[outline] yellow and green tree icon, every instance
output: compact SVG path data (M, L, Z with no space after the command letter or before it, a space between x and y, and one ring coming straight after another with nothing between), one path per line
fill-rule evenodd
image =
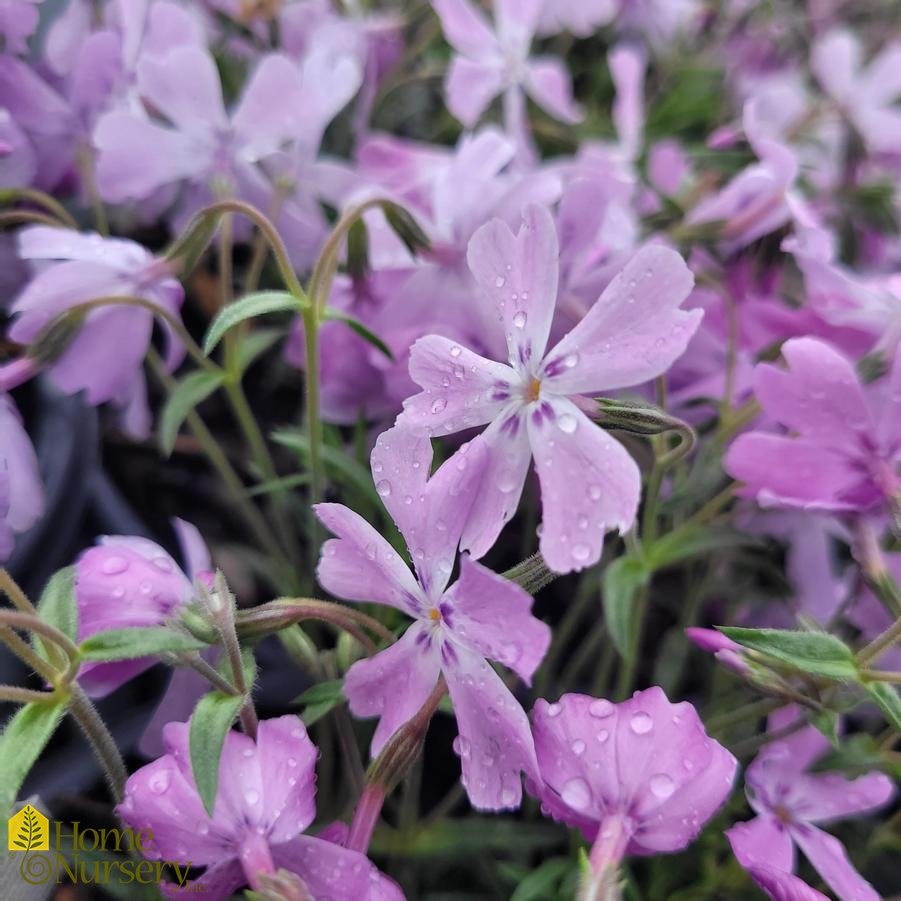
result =
M8 821L8 846L9 850L33 851L49 849L49 829L48 819L31 805L28 804Z

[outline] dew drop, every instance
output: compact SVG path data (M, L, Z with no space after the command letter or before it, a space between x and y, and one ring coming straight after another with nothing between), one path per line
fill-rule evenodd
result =
M561 705L558 703L550 703L547 708L547 715L552 718L557 717L561 712Z
M599 500L602 495L602 491L599 485L595 484L591 484L588 489L588 493L590 498L595 501Z
M575 544L572 549L572 556L577 561L584 561L588 559L591 552L589 546L579 543L581 544Z
M571 434L575 432L578 427L578 421L572 414L563 414L558 418L557 423L560 430L567 434Z
M453 345L450 350L450 355L455 358L457 358L461 355L462 351L461 347L457 345Z
M447 404L447 400L439 397L434 400L431 406L431 410L432 414L439 414L446 408Z
M462 759L468 759L471 753L471 744L464 736L458 735L453 741L452 746L455 753Z
M596 718L605 718L610 716L614 711L614 705L609 700L603 699L592 701L588 708L589 714Z
M124 557L118 556L112 556L105 559L101 566L102 572L108 575L113 575L125 572L128 568L128 562Z
M653 727L653 720L647 713L639 712L633 715L630 720L630 726L633 732L637 734L647 734Z
M506 283L506 278L500 275L495 278L495 284L496 288L503 288Z
M608 740L610 732L606 730L600 730L596 735L596 740L602 744Z
M392 486L388 480L380 480L376 486L377 492L380 496L385 497L389 496L392 490Z
M652 793L659 799L664 800L670 797L674 792L676 787L672 778L664 773L652 775L649 781L649 786Z
M257 804L260 799L259 792L253 789L248 789L244 795L245 800L248 804L252 806Z
M151 562L160 570L167 573L173 571L173 564L170 558L162 556L158 556Z
M564 785L561 794L561 798L567 805L576 810L582 810L586 808L590 802L591 796L590 790L588 784L582 778L575 778L567 781Z
M581 756L585 752L586 746L585 742L579 739L576 740L571 743L571 751L577 756Z
M513 324L518 328L522 329L526 325L527 319L527 314L523 311L518 311L513 318Z
M153 794L162 795L169 789L171 781L171 772L167 769L163 769L152 775L147 786Z
M501 804L505 807L512 807L516 801L516 794L511 788L503 788L500 797Z

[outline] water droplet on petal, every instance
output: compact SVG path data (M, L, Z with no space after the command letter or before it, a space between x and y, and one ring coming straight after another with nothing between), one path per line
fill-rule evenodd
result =
M516 794L512 789L504 788L501 792L500 798L502 806L511 807L516 803Z
M447 404L447 399L439 397L434 400L431 406L431 410L432 414L439 414L446 408Z
M164 572L172 572L173 568L173 564L170 558L162 556L155 557L152 562L157 568Z
M572 556L577 561L584 561L589 558L591 551L588 545L582 544L575 544L572 549Z
M610 732L606 730L602 730L596 734L596 739L598 743L602 743L606 742L609 737Z
M653 720L647 713L641 712L633 714L630 720L630 726L633 732L640 735L645 734L652 730L653 726Z
M380 480L376 486L377 492L380 496L385 497L389 496L392 490L392 486L388 480Z
M659 799L664 800L670 797L674 792L676 787L672 778L666 774L660 773L652 776L649 781L649 786L652 793Z
M455 753L462 759L468 759L471 752L471 744L464 736L458 735L453 741L452 746Z
M552 718L553 718L559 715L561 711L561 705L558 703L550 703L547 708L547 715Z
M596 501L600 499L602 495L602 490L600 486L596 484L590 484L588 490L589 497L593 500Z
M457 345L453 345L450 350L450 355L455 358L459 357L461 355L462 351L461 347Z
M244 798L247 803L252 806L258 804L260 799L259 792L253 789L249 789L244 793Z
M495 286L498 288L503 288L506 283L506 278L500 275L495 278Z
M171 771L167 769L162 769L152 775L148 783L148 787L153 794L160 795L164 794L169 789L171 782Z
M584 752L586 748L585 742L579 739L572 742L571 747L572 752L577 756L581 756Z
M592 701L588 708L589 714L594 717L599 718L605 718L611 715L614 711L614 705L609 700L603 699Z
M124 557L118 556L112 556L105 559L101 565L101 569L104 574L113 575L122 573L126 571L128 567L128 562Z
M522 329L526 325L527 319L527 314L523 311L518 311L513 318L513 324L518 328Z
M567 781L564 785L561 794L562 801L575 810L582 810L586 808L590 802L591 798L591 793L588 784L582 778L575 778Z
M563 414L558 418L557 422L559 429L565 433L570 434L574 433L578 427L578 421L575 416L568 414Z

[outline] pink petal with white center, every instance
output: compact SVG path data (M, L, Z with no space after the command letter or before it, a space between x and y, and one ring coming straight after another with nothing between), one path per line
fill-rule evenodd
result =
M146 199L158 189L184 179L197 177L205 172L210 162L209 148L199 145L191 136L160 126L141 116L127 112L113 111L101 117L94 131L93 138L97 153L97 178L99 191L104 200L113 203Z
M847 779L837 773L803 775L800 780L799 793L803 797L802 806L795 807L797 814L810 822L823 823L857 814L869 813L885 805L895 794L894 782L883 773L873 772L852 780Z
M402 421L404 426L432 438L492 422L522 389L520 376L509 366L484 358L450 339L431 334L418 340L411 348L409 368L411 377L424 391L405 400Z
M638 466L619 442L589 419L567 398L553 397L539 402L527 415L528 436L541 486L542 518L540 547L543 558L553 571L562 573L580 570L593 565L600 559L605 533L613 528L625 533L633 524L641 492L641 476Z
M393 548L372 526L356 513L340 504L326 503L316 505L315 510L319 519L337 538L325 541L316 575L321 585L335 596L348 600L375 602L392 606L412 616L417 616L421 608L422 592L411 571Z
M496 37L483 13L468 0L433 0L433 7L440 19L445 38L458 52L470 57L477 58L499 54Z
M469 242L467 256L469 267L486 302L494 306L503 324L511 365L523 365L543 357L556 304L559 261L559 247L553 218L545 206L531 205L524 211L521 225L516 235L503 220L494 219L477 230Z
M445 81L445 90L448 109L466 128L474 128L480 118L491 102L503 89L505 78L504 70L499 61L475 62L464 57L456 57L452 58Z
M552 57L538 57L528 61L524 88L535 103L556 119L568 124L573 124L583 121L584 112L581 106L574 100L572 92L572 76L562 60Z
M302 835L272 847L272 859L276 867L295 873L301 878L309 893L309 898L333 901L404 901L403 894L394 882L380 873L364 854L344 848L339 845L317 837Z
M634 254L622 270L611 282L583 319L546 355L543 371L554 393L582 393L606 391L644 383L663 373L681 356L703 317L703 311L679 309L693 287L694 277L678 253L661 245L647 245Z
M461 559L460 577L443 596L452 606L452 629L460 641L470 646L481 655L506 665L528 684L547 651L551 636L550 628L531 613L533 598L516 583L487 569L464 555Z
M821 38L814 44L811 54L811 68L813 73L827 92L834 98L841 102L853 101L853 94L862 61L860 43L852 32L842 29L835 29Z
M612 115L622 150L628 159L635 159L640 153L643 138L644 120L644 81L647 64L646 55L639 46L634 46L621 42L608 53L608 64L615 84L616 94Z
M840 841L830 834L811 826L792 827L792 836L801 850L823 879L841 901L880 901L880 897L872 885L859 874L847 856L846 849Z
M394 644L370 658L360 660L352 665L345 676L344 691L352 713L360 718L380 717L371 745L371 756L376 757L391 736L420 710L435 687L441 670L441 652L431 626L425 622L414 622Z
M463 782L472 806L480 810L516 809L520 804L522 796L521 771L534 779L538 772L534 746L527 716L508 688L484 658L454 642L453 653L443 667L459 731L454 747L461 759Z
M429 478L433 446L428 438L415 436L402 424L380 434L371 457L373 478L383 502L402 533L412 556L420 584L429 597L437 597L445 588L453 568L462 531L466 525L475 494L481 483L486 453L483 442L471 442L462 446Z
M280 150L284 144L300 138L302 129L296 112L304 108L305 99L299 66L282 54L269 54L264 57L250 77L232 117L232 127L242 143L240 156L247 161L254 161Z
M757 865L746 868L753 879L767 894L772 901L831 901L827 896L809 886L806 882L791 873L784 872L765 865Z
M724 460L724 468L734 478L746 484L740 494L755 498L763 506L779 506L827 510L850 510L868 506L878 500L878 495L863 496L860 503L855 499L862 475L853 468L853 462L818 443L760 432L752 432L740 436L730 447Z
M525 411L514 403L504 410L475 441L484 443L486 449L481 483L475 496L459 546L477 559L490 550L504 526L515 513L521 496L532 454L525 423Z
M165 55L141 57L137 66L137 85L142 98L180 130L188 134L200 132L204 134L218 130L224 131L228 126L219 75L214 60L206 48L190 45L175 48Z
M502 43L505 47L527 50L538 25L546 0L496 0L493 4L497 26L497 31Z
M737 860L746 870L760 865L791 873L795 866L795 851L791 836L786 826L773 816L765 814L746 822L738 823L725 832Z
M828 344L813 338L800 338L787 341L781 349L789 368L787 372L769 364L761 364L755 370L755 393L766 413L776 421L826 447L845 449L852 452L859 447L861 435L872 431L873 426L868 413L867 403L852 363Z

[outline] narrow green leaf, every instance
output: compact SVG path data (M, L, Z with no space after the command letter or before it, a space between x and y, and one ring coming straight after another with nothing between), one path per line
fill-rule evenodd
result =
M76 570L74 566L69 566L56 572L48 582L41 596L37 606L41 620L55 627L74 642L77 638L78 624L78 615L75 597L75 578ZM44 643L39 637L34 636L33 645L36 651L43 659L47 659Z
M631 647L634 624L634 602L637 592L648 582L650 572L642 561L630 556L623 556L613 561L604 571L602 579L603 606L607 628L615 647L623 657L627 656Z
M721 632L741 645L769 656L784 665L797 670L829 678L844 680L857 680L859 675L852 651L840 639L825 633L767 629L754 629L734 627L720 627Z
M203 349L204 353L209 355L228 331L239 323L260 315L281 312L300 312L301 304L296 297L286 291L265 291L247 295L222 309L210 325L204 340Z
M137 627L105 631L88 637L80 646L81 659L95 661L111 661L133 659L169 652L176 653L203 649L208 645L192 635L166 627Z
M566 858L554 858L544 862L520 881L509 901L545 901L545 899L557 897L557 890L561 881L574 866L572 861Z
M722 528L706 528L697 526L678 529L662 537L645 549L649 564L654 569L663 568L704 554L750 544L759 543L759 539L730 529Z
M243 374L257 359L274 345L285 333L283 329L275 328L257 328L242 336L238 345L236 357L239 371Z
M222 375L214 372L195 371L185 377L177 384L162 410L158 426L158 439L163 454L169 456L172 452L180 428L187 417L199 404L217 390L222 383Z
M362 338L373 346L390 360L394 362L394 355L388 346L376 335L361 322L348 314L330 307L326 307L323 313L323 321L338 321L347 325Z
M338 705L344 702L343 685L343 680L333 680L316 684L293 700L291 703L305 706L301 718L306 726L311 726Z
M896 687L887 683L874 681L866 683L866 688L870 696L878 705L892 727L896 730L901 731L901 695Z
M218 785L220 760L224 741L243 703L243 697L224 694L218 691L205 694L197 704L190 720L189 742L192 772L201 799L208 814L212 817Z
M13 805L24 781L55 731L65 711L65 703L34 703L22 706L7 723L0 737L0 821L10 819Z

